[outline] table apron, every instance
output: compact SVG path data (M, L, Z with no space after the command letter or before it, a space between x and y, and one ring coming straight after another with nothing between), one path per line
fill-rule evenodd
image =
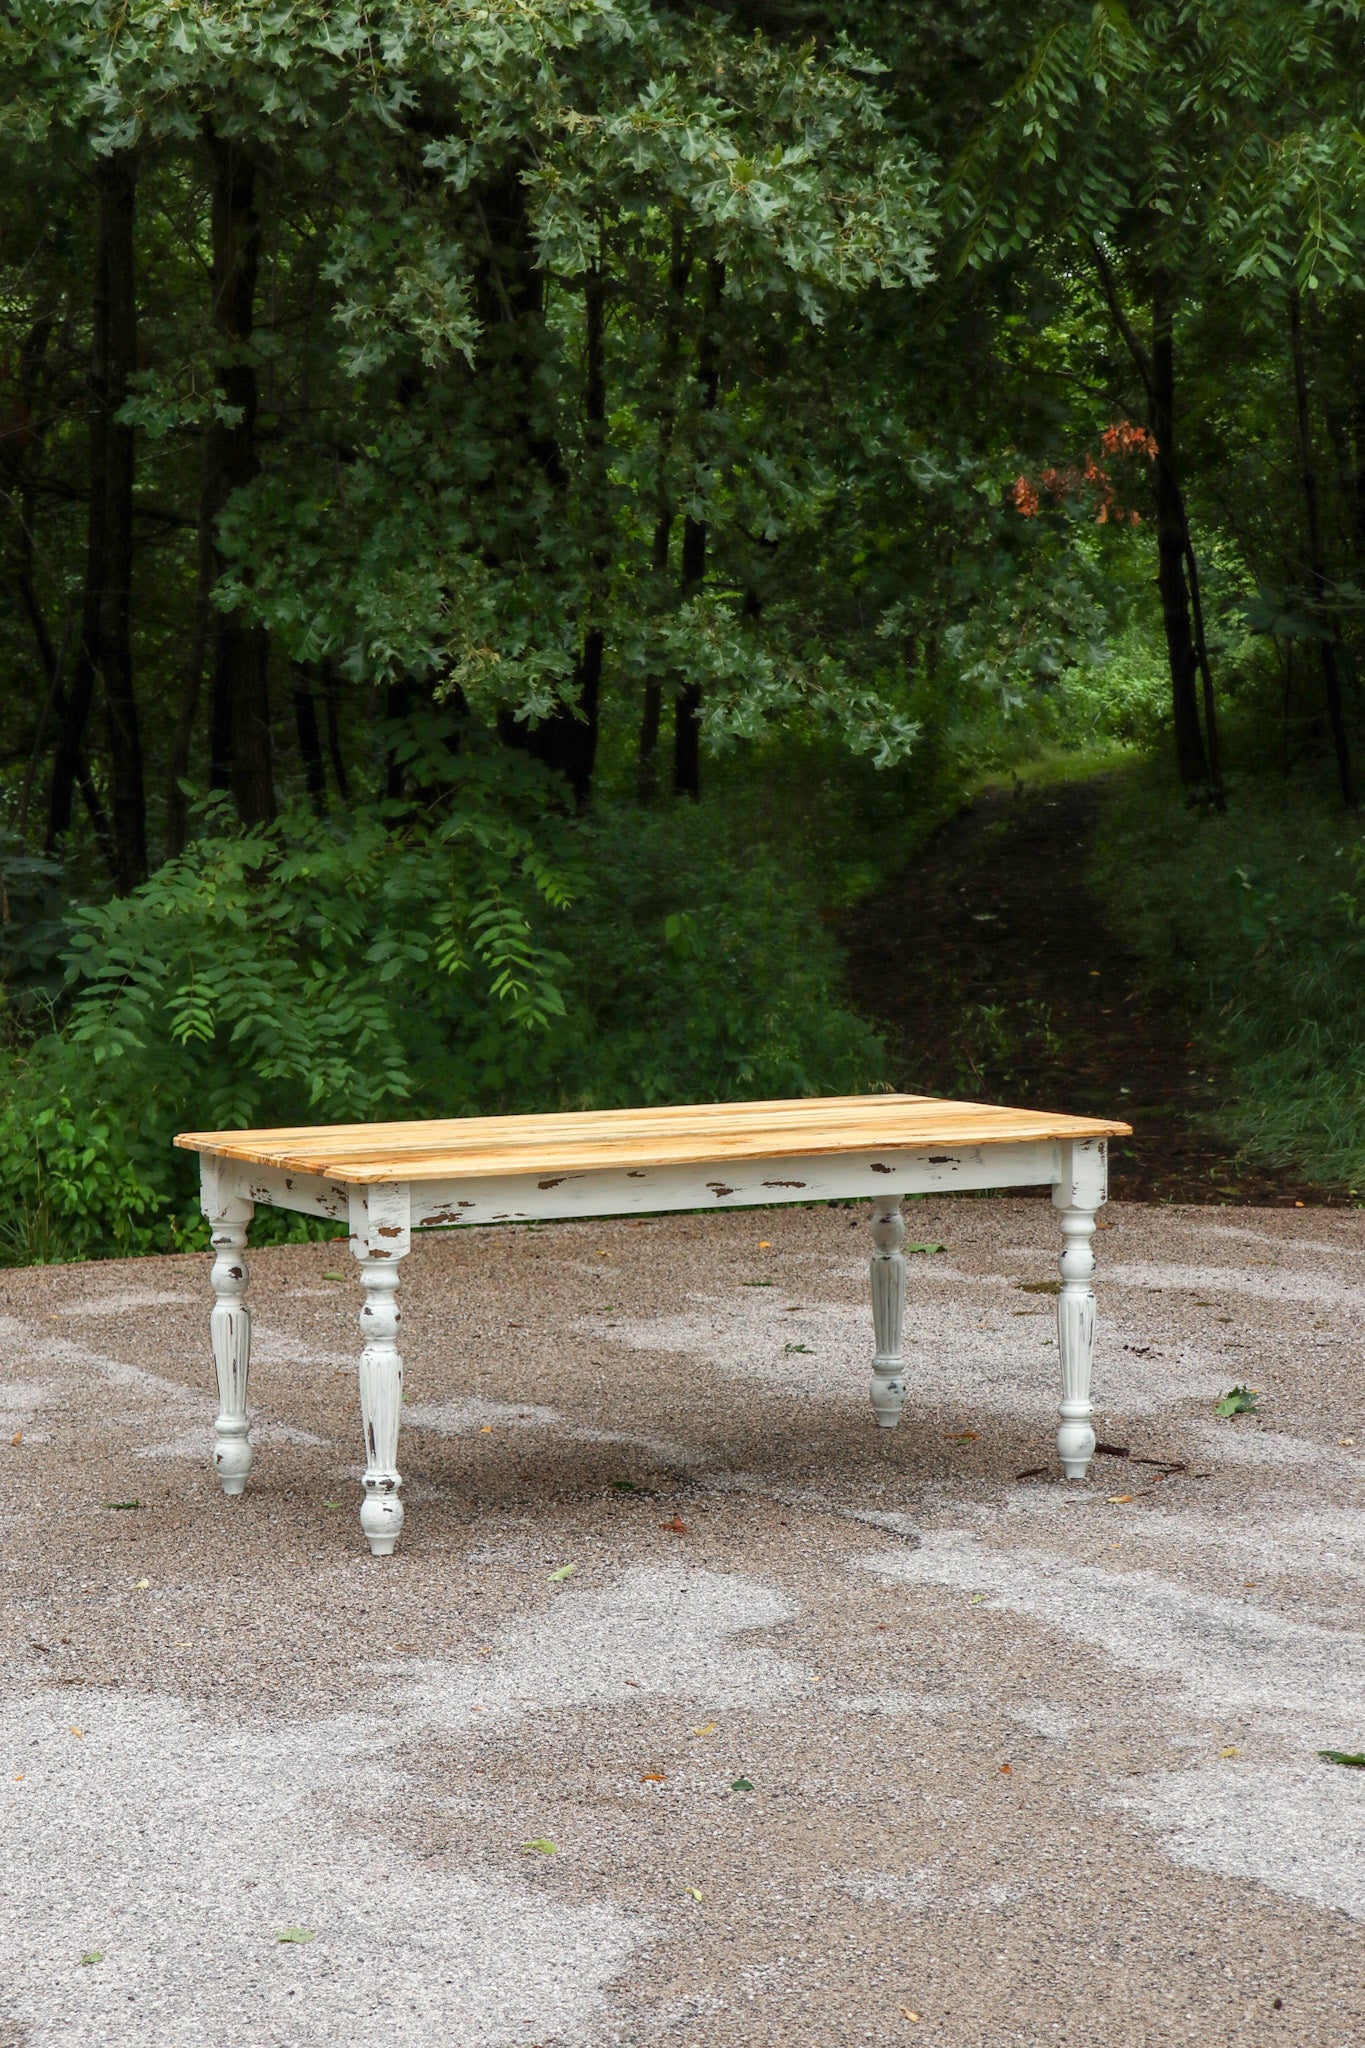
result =
M543 1172L484 1178L412 1181L410 1185L412 1229L730 1208L1056 1185L1072 1170L1071 1154L1084 1153L1103 1181L1106 1147L1103 1139L1078 1141L1030 1140L924 1152L886 1150L807 1157ZM211 1181L218 1196L234 1195L258 1203L344 1220L349 1210L348 1184L281 1168L232 1161L220 1156L205 1160L205 1198Z

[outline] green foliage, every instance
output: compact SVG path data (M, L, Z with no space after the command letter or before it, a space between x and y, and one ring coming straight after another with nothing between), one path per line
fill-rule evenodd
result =
M155 1186L142 1165L129 1157L123 1118L115 1107L92 1104L89 1088L68 1048L60 1048L44 1062L24 1061L9 1065L0 1106L0 1169L7 1197L0 1223L0 1261L6 1264L46 1263L52 1260L177 1248L176 1226L165 1210L166 1166L161 1165L161 1187Z
M642 813L622 805L576 823L553 805L549 780L511 757L447 759L448 788L439 804L378 806L337 825L301 810L248 834L211 815L203 838L130 897L74 913L68 958L73 994L66 1028L13 1058L0 1119L0 1152L13 1198L0 1255L15 1263L175 1248L199 1242L192 1159L170 1147L176 1130L859 1091L882 1083L885 1054L870 1028L839 1006L839 957L819 918L815 895L726 803ZM301 1219L276 1219L275 1235L299 1236Z
M839 954L818 917L818 898L776 846L762 842L726 806L703 804L696 813L612 811L585 827L585 851L595 878L593 889L566 918L564 938L573 963L566 991L568 1017L555 1068L564 1102L621 1107L635 1102L698 1101L859 1092L884 1082L886 1057L873 1031L839 1004Z
M885 1078L880 1044L843 1006L828 917L906 857L974 781L1087 749L1164 748L1178 653L1154 601L1153 359L1172 365L1185 578L1200 574L1215 696L1268 733L1305 788L1322 748L1322 673L1365 659L1365 417L1359 403L1364 104L1357 0L870 5L864 0L539 0L454 8L445 0L14 0L0 26L0 648L0 954L10 1075L0 1094L0 1148L18 1192L14 1257L166 1246L197 1226L176 1128L852 1090ZM1112 822L1103 861L1155 967L1190 988L1239 1076L1231 1123L1267 1150L1364 1171L1365 1061L1356 1040L1358 849L1322 806L1245 788L1224 822L1187 814L1145 781ZM1052 1045L1047 1006L980 1005L962 1017L964 1093ZM706 800L663 802L676 706L695 701ZM85 811L37 816L57 757L81 761ZM203 806L184 853L185 787L234 790L240 830L225 798Z
M130 896L74 912L69 957L74 993L68 1036L120 1096L140 1103L143 1124L165 1131L192 1106L200 1128L375 1119L402 1105L460 1113L501 1087L520 1059L520 1046L564 1013L558 980L566 963L546 940L551 921L571 900L576 883L569 826L554 810L550 780L514 757L413 751L418 775L440 775L426 801L366 806L335 822L299 807L257 831L235 829L219 809L196 844Z
M1307 780L1234 780L1225 817L1189 809L1154 768L1128 776L1103 818L1096 883L1155 978L1177 987L1194 1012L1206 1052L1223 1067L1225 1098L1218 1120L1226 1134L1269 1163L1294 1163L1309 1175L1365 1190L1365 839L1323 788Z

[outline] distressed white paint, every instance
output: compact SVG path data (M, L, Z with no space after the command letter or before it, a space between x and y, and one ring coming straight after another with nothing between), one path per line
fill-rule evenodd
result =
M402 1259L410 1249L409 1191L406 1186L379 1184L352 1190L350 1204L351 1248L359 1264L364 1297L360 1311L363 1345L359 1369L359 1386L366 1457L360 1522L373 1556L391 1556L403 1524L397 1451L402 1399L402 1359L396 1342L401 1316L396 1297Z
M1095 1157L1095 1147L1065 1146L1065 1175L1053 1188L1052 1201L1059 1211L1064 1244L1059 1261L1063 1284L1058 1299L1058 1340L1062 1383L1061 1420L1057 1435L1059 1457L1067 1479L1084 1479L1097 1442L1090 1418L1093 1412L1090 1395L1095 1339L1095 1300L1091 1280L1095 1265L1093 1246L1096 1212L1107 1194L1105 1157Z
M902 1328L905 1299L906 1263L902 1247L905 1237L905 1226L899 1196L875 1200L870 1224L875 1248L869 1264L875 1347L870 1401L879 1426L894 1429L900 1418L906 1396L901 1351Z
M244 1302L246 1228L256 1203L347 1219L363 1287L360 1391L366 1453L361 1524L375 1556L392 1554L403 1520L397 1459L402 1363L397 1343L399 1270L415 1229L863 1199L871 1200L875 1251L870 1263L875 1343L872 1402L878 1425L894 1428L906 1400L900 1338L905 1299L904 1223L899 1206L906 1195L1049 1185L1061 1216L1063 1284L1058 1306L1062 1393L1059 1451L1067 1477L1084 1478L1094 1447L1089 1388L1094 1347L1093 1238L1096 1212L1106 1199L1106 1142L1023 1140L932 1152L890 1150L799 1158L473 1179L345 1186L313 1176L201 1155L202 1206L214 1227L214 1351L221 1396L217 1461L226 1491L241 1492L251 1463L245 1412L250 1325Z
M1068 1145L1035 1140L924 1152L881 1151L703 1164L690 1164L413 1182L412 1227L419 1228L571 1219L859 1199L887 1192L916 1195L1055 1184L1064 1171ZM216 1162L222 1176L237 1175L241 1192L259 1203L342 1219L349 1213L348 1191L344 1186L279 1168L223 1160Z
M212 1218L211 1241L215 1255L211 1278L215 1302L211 1314L211 1340L219 1391L219 1413L216 1419L213 1463L226 1496L242 1495L253 1461L248 1432L247 1401L252 1321L245 1299L249 1283L245 1251L253 1204L238 1197L226 1197L224 1212Z

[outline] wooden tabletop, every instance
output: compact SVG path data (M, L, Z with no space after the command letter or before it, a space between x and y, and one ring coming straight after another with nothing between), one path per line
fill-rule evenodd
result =
M1131 1127L1124 1123L911 1095L879 1095L676 1106L608 1111L180 1134L176 1146L246 1163L278 1167L353 1185L633 1168L888 1150L910 1150L1129 1135Z

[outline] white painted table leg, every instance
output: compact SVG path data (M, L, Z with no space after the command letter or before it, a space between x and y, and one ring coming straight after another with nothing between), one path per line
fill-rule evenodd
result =
M871 1402L878 1425L894 1429L900 1418L906 1396L901 1353L901 1340L905 1293L906 1263L901 1247L906 1236L900 1197L874 1199L871 1218L872 1234L876 1248L869 1263L875 1342Z
M402 1399L402 1359L396 1342L401 1317L396 1298L402 1259L410 1248L408 1189L386 1185L351 1191L351 1246L359 1265L364 1298L359 1315L364 1342L359 1367L359 1387L366 1456L360 1522L373 1556L391 1556L402 1528L404 1513L399 1493L401 1478L396 1462Z
M1059 1212L1064 1245L1060 1257L1062 1285L1058 1300L1058 1338L1062 1386L1057 1447L1066 1478L1084 1480L1097 1442L1090 1419L1093 1412L1090 1396L1095 1340L1095 1300L1091 1279L1095 1266L1093 1247L1096 1213L1108 1195L1106 1149L1102 1141L1091 1140L1064 1148L1067 1176L1053 1187L1052 1199Z
M226 1496L242 1495L254 1460L248 1434L247 1403L251 1332L250 1312L245 1301L249 1280L245 1253L249 1223L255 1207L249 1200L234 1198L228 1212L211 1218L211 1241L215 1256L211 1279L215 1298L211 1316L211 1338L219 1392L219 1413L216 1419L213 1463Z

